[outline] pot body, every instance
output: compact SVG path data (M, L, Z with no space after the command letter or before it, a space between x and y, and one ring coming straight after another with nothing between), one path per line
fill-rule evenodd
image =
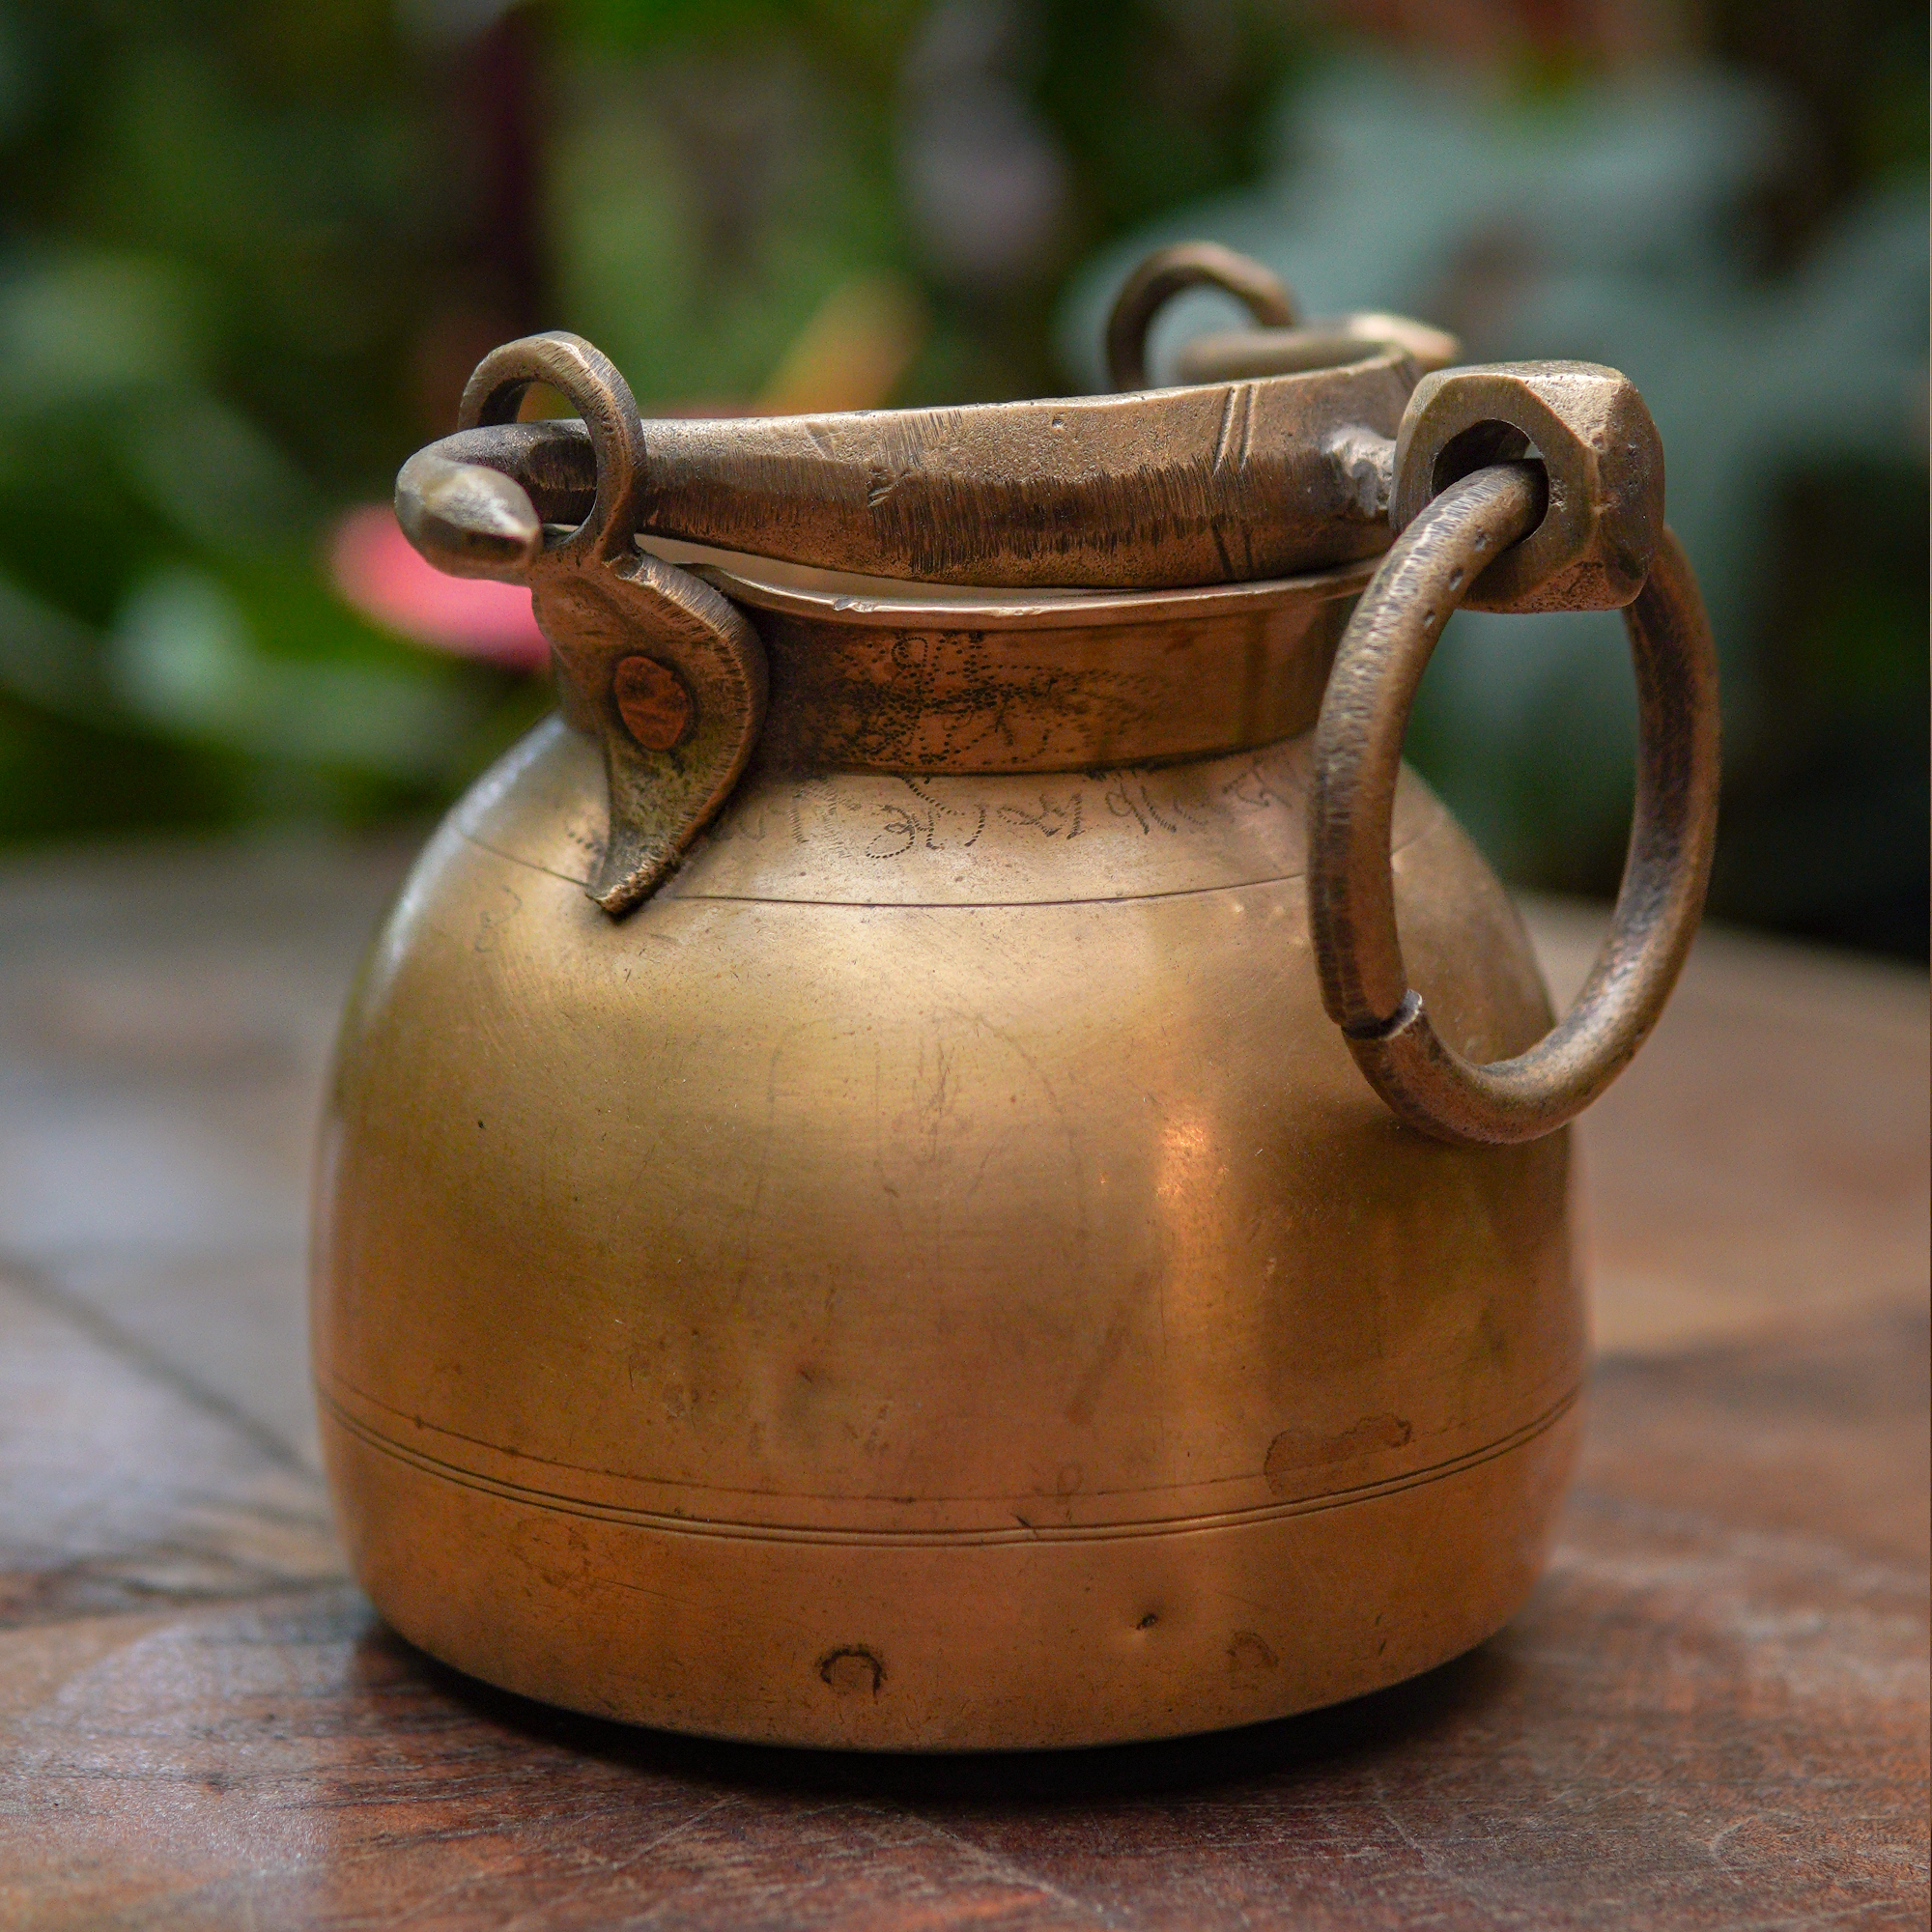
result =
M1174 1735L1275 1717L1382 1687L1461 1653L1502 1624L1533 1583L1572 1456L1585 1339L1568 1214L1568 1134L1507 1150L1442 1146L1397 1123L1369 1092L1321 1007L1304 906L1306 729L1248 749L1104 771L753 770L681 870L632 917L611 922L583 895L602 838L604 772L591 740L552 719L482 780L427 848L373 952L347 1020L321 1157L314 1329L327 1461L356 1573L384 1616L424 1650L499 1687L609 1718L760 1742L906 1750L1071 1746ZM1395 868L1406 953L1437 1023L1473 1059L1518 1052L1548 1027L1548 999L1508 897L1440 805L1411 778L1398 802Z

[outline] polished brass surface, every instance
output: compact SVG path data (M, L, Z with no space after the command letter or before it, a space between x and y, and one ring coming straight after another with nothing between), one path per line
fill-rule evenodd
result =
M1545 520L1547 488L1538 466L1509 463L1455 482L1410 525L1381 564L1347 630L1324 699L1317 741L1309 894L1324 1003L1373 1087L1406 1122L1446 1140L1492 1144L1532 1139L1573 1119L1612 1082L1653 1029L1687 956L1702 906L1713 854L1719 794L1716 654L1699 595L1681 550L1667 530L1641 592L1624 611L1637 680L1639 750L1635 810L1624 878L1605 946L1570 1012L1551 1034L1520 1056L1475 1065L1443 1037L1406 977L1388 857L1402 742L1412 699L1446 619L1487 564Z
M1369 823L1394 961L1460 1065L1485 1070L1532 1049L1552 1016L1508 896L1398 753L1415 625L1405 588L1477 498L1498 548L1531 527L1542 471L1492 470L1422 514L1352 625L1349 613L1386 540L1400 423L1418 365L1382 337L1345 366L1101 399L742 423L639 424L617 374L574 337L513 343L478 369L460 431L406 467L397 504L413 540L445 569L527 580L556 651L561 709L488 773L432 840L377 945L347 1019L319 1170L314 1349L331 1481L359 1577L404 1635L494 1684L620 1719L762 1741L899 1749L1064 1746L1173 1735L1332 1702L1429 1667L1496 1629L1531 1586L1574 1447L1584 1342L1562 1130L1485 1147L1420 1134L1378 1100L1321 1005L1324 980L1387 977L1370 924L1329 920L1336 827ZM1669 550L1631 621L1647 712L1710 702L1687 666L1687 585ZM1702 878L1651 761L1641 873L1678 938ZM1338 750L1323 695L1343 639L1395 640L1350 662L1369 738ZM575 397L588 426L498 422L533 379ZM1176 279L1174 259L1140 278L1134 342ZM1644 999L1660 989L1654 931L1629 976ZM1706 781L1699 711L1679 801Z
M619 923L588 902L605 810L595 745L555 720L492 773L424 857L372 959L348 1024L324 1156L316 1350L329 1463L359 1576L405 1635L486 1680L607 1715L747 1738L901 1748L1091 1743L1245 1721L1372 1688L1452 1655L1502 1621L1527 1589L1568 1459L1583 1346L1561 1135L1510 1151L1450 1150L1397 1125L1366 1088L1318 1004L1302 882L1310 739L1139 771L916 776L753 770L682 869ZM1548 1026L1548 1009L1509 902L1439 806L1411 781L1397 810L1404 932L1433 1002L1479 1058L1519 1050Z

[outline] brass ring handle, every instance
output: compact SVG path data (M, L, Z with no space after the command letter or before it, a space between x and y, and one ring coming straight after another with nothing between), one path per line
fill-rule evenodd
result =
M1483 568L1542 522L1546 493L1540 465L1514 462L1479 470L1436 496L1403 532L1373 578L1341 641L1318 724L1310 823L1309 907L1323 1001L1371 1086L1404 1122L1449 1143L1508 1144L1536 1139L1565 1124L1603 1093L1646 1039L1680 972L1701 913L1712 860L1718 802L1719 736L1715 648L1695 581L1677 540L1665 530L1644 585L1624 612L1638 690L1638 770L1631 843L1609 933L1574 1008L1545 1038L1516 1057L1484 1065L1469 1063L1440 1038L1407 979L1395 916L1389 836L1402 744L1415 693L1442 627Z
M1147 336L1154 316L1176 295L1194 285L1218 287L1243 302L1256 322L1266 327L1291 328L1298 320L1298 308L1292 292L1273 272L1244 255L1210 242L1176 245L1153 252L1133 270L1118 293L1107 322L1105 347L1110 384L1118 391L1139 390L1148 387Z

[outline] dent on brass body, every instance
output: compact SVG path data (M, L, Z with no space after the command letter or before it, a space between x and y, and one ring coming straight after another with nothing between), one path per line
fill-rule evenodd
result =
M359 1577L405 1636L494 1684L610 1717L736 1738L901 1750L1065 1746L1179 1734L1330 1703L1428 1668L1494 1631L1530 1588L1574 1449L1584 1344L1562 1124L1629 1057L1665 997L1701 900L1716 765L1708 639L1686 568L1660 530L1661 464L1628 384L1571 364L1421 374L1433 332L1394 318L1309 324L1264 271L1199 248L1157 262L1129 287L1110 341L1117 367L1145 380L1145 328L1167 293L1204 278L1234 289L1264 326L1202 353L1244 373L1105 398L742 423L641 424L617 372L576 337L510 344L478 368L457 434L412 459L398 485L405 527L442 567L527 581L557 658L560 709L481 780L429 845L376 947L346 1022L319 1174L314 1348L331 1480ZM1508 897L1444 810L1398 761L1409 696L1449 608L1465 597L1629 603L1644 725L1632 874L1605 961L1559 1031ZM582 424L507 421L532 381L571 395Z

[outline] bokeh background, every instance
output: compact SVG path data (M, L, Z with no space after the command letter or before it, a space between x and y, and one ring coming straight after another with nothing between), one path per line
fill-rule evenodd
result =
M499 604L424 599L382 509L402 458L450 426L463 379L485 349L539 327L574 327L612 354L650 412L808 409L985 399L1099 386L1098 326L1113 289L1141 250L1187 235L1223 239L1280 269L1312 312L1391 307L1459 330L1468 357L1585 356L1628 369L1653 405L1669 451L1670 515L1701 570L1724 652L1728 773L1714 910L1774 929L1922 958L1927 935L1926 8L1914 0L9 0L0 30L0 845L182 827L372 826L427 817L548 704L526 619ZM1613 892L1628 812L1632 694L1616 619L1461 617L1429 676L1410 750L1511 878L1548 890ZM1205 295L1179 302L1155 342L1227 320Z

